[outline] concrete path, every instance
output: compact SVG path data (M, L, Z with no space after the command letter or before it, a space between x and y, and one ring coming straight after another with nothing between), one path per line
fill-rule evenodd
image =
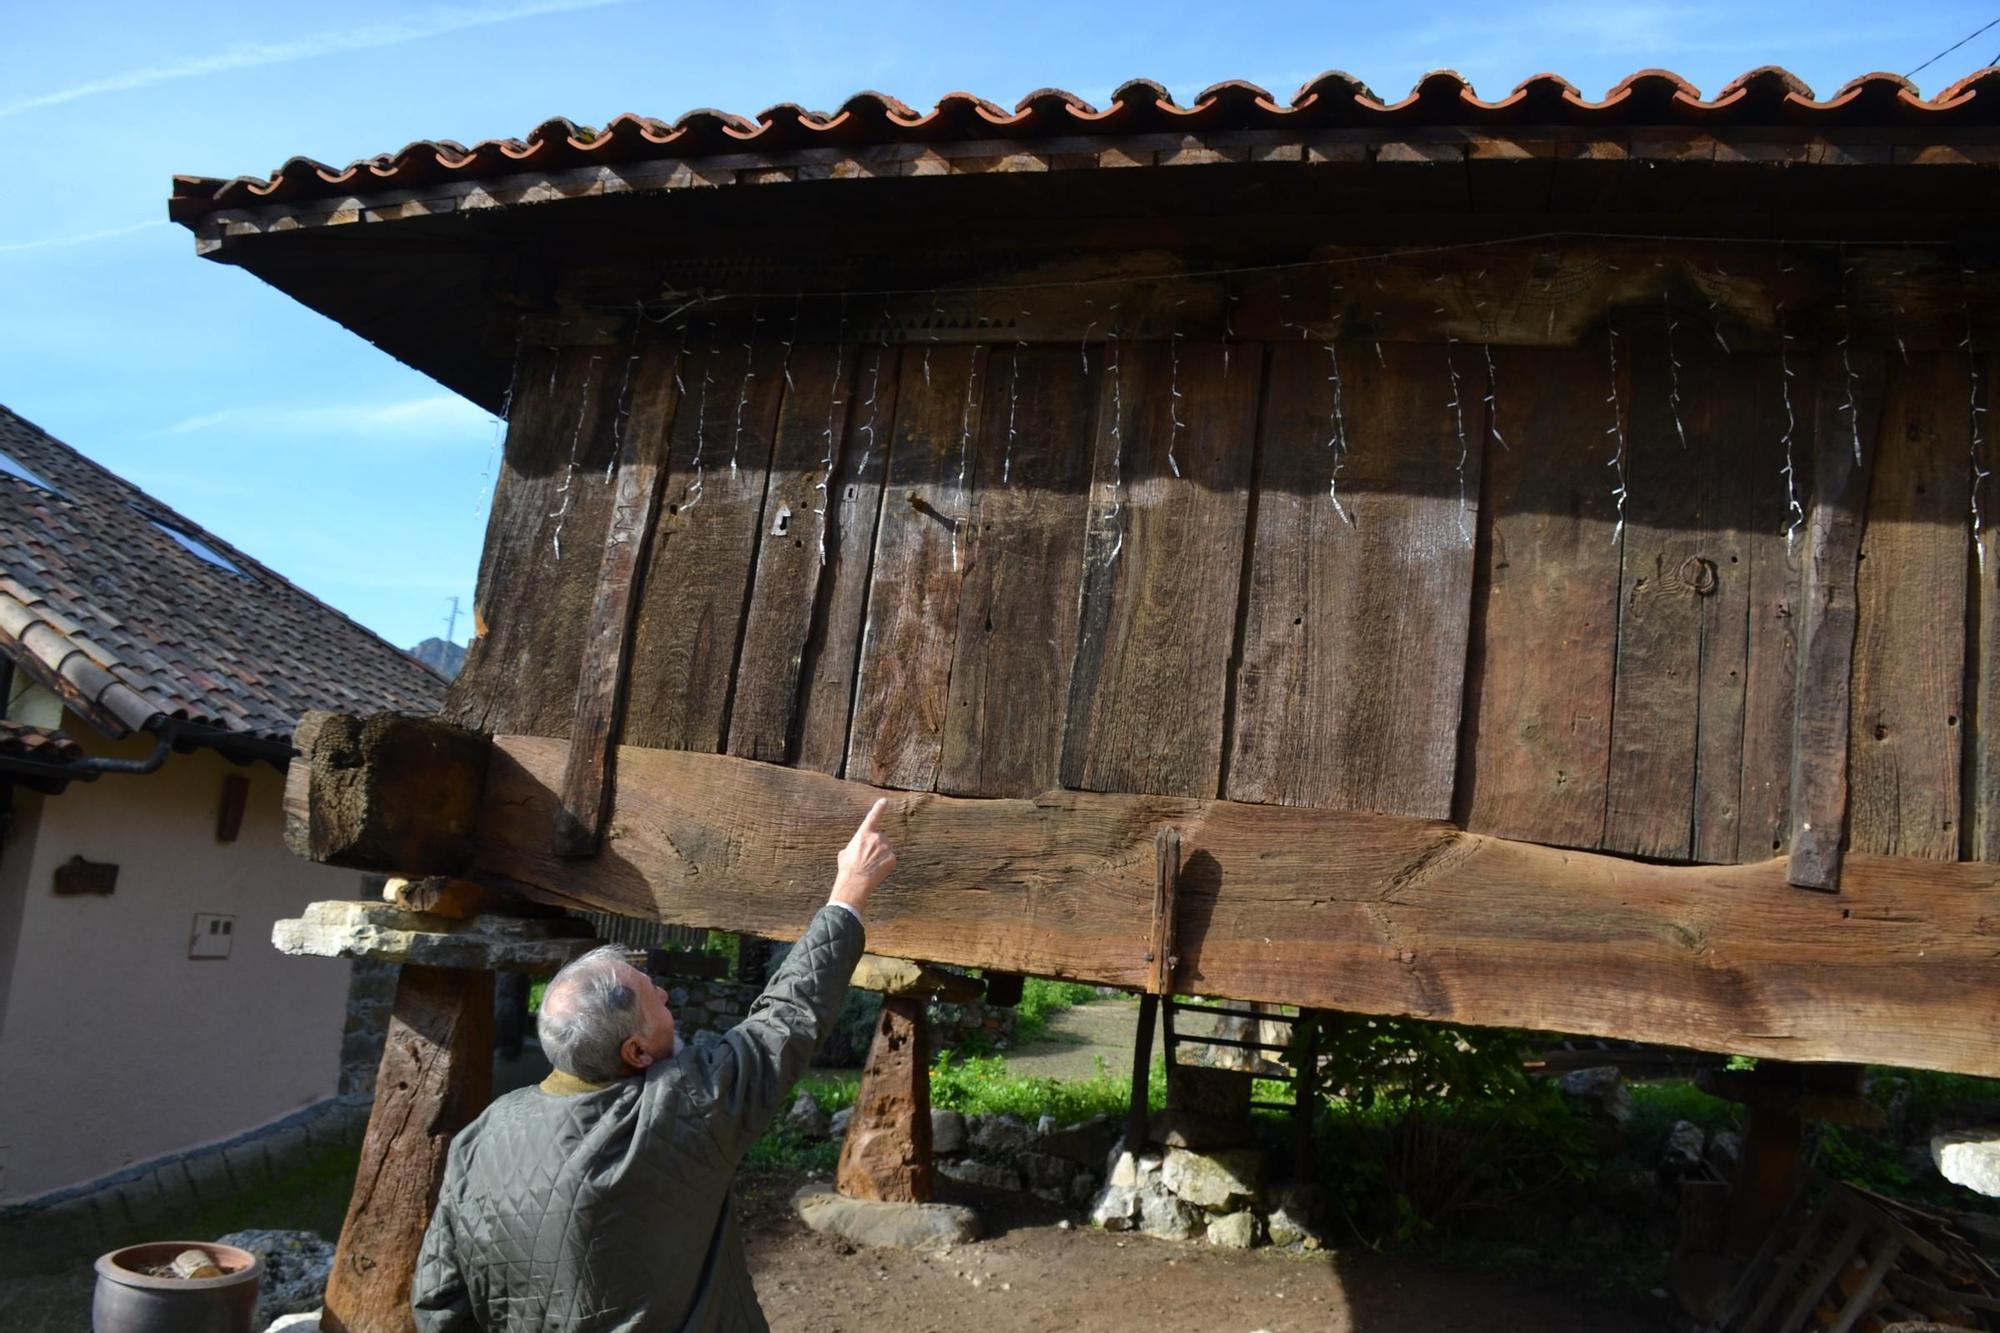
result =
M1135 1042L1139 1005L1130 1001L1098 1000L1061 1011L1050 1018L1046 1032L1040 1039L1007 1052L1005 1062L1009 1073L1025 1077L1053 1078L1064 1081L1087 1081L1097 1076L1100 1057L1109 1076L1120 1081L1129 1077Z

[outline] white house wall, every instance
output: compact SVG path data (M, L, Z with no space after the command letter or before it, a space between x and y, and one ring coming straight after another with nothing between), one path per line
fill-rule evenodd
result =
M335 1094L349 971L346 962L286 958L270 946L272 924L317 899L354 897L361 888L357 874L308 863L286 852L282 838L282 774L267 765L237 768L206 750L173 757L151 776L108 775L45 798L16 790L16 834L0 854L0 1165L0 1204L96 1179L137 1162L227 1138ZM120 866L115 893L108 897L56 897L52 886L55 867L76 855ZM197 912L234 917L229 958L190 960L191 925ZM240 835L227 845L215 838L224 776L247 775L252 783ZM94 753L139 757L151 751L151 737L90 746Z

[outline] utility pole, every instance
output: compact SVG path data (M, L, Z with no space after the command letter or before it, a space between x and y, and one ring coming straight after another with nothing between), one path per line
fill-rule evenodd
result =
M455 595L450 598L451 610L447 620L447 627L446 642L455 643L455 625L460 612L460 598Z

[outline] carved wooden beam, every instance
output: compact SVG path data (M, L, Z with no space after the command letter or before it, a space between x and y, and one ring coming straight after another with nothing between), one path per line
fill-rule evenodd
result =
M486 774L489 737L431 719L380 713L365 718L314 711L306 713L295 730L294 745L300 753L290 766L285 797L287 846L297 855L328 864L406 874L454 875L468 860Z
M556 903L780 938L795 938L823 902L838 850L874 797L893 799L883 829L900 853L897 873L870 904L870 946L887 955L1146 989L1144 948L1158 886L1157 830L1175 827L1182 843L1174 986L1211 995L1452 1022L1593 1034L1790 1060L1888 1063L2000 1076L2000 866L1848 854L1838 895L1797 892L1782 858L1740 866L1665 866L1468 834L1444 822L1396 816L1151 796L1052 791L1034 799L960 799L880 790L822 775L713 754L622 748L602 855L583 863L555 856L546 837L568 746L558 740L503 735L495 741L467 876Z

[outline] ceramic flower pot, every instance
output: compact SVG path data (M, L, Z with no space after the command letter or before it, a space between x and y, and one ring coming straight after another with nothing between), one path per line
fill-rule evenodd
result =
M93 1303L93 1333L251 1333L262 1263L256 1255L235 1247L204 1242L166 1241L125 1247L100 1256L95 1263L97 1278ZM151 1270L169 1264L176 1256L190 1249L207 1252L223 1272L219 1277L188 1279L154 1276Z

